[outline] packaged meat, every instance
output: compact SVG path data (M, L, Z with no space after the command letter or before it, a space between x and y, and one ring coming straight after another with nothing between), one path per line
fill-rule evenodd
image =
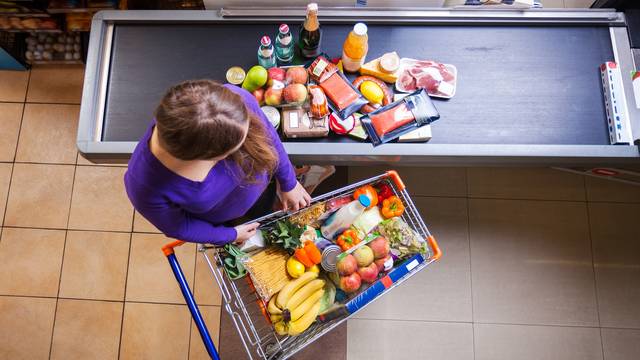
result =
M405 134L439 119L440 115L424 89L420 89L409 95L399 100L366 115L361 118L362 124L371 139L373 145L377 146L396 139Z
M355 112L368 102L362 95L346 78L338 69L336 66L323 57L318 57L311 65L308 70L310 77L317 82L322 89L329 100L329 107L344 119Z
M329 110L326 97L324 91L319 86L313 85L309 85L309 93L311 98L310 105L310 112L312 117L317 118L323 118L329 114Z
M457 76L457 70L455 66L450 64L444 64L427 60L419 60L404 58L400 62L399 76L395 84L398 91L405 92L412 92L421 88L426 89L430 96L442 98L450 98L455 95Z
M300 107L295 108L284 108L282 111L282 125L284 134L289 138L298 138L321 137L327 136L329 131L328 121L327 117L319 119L310 118L304 109Z

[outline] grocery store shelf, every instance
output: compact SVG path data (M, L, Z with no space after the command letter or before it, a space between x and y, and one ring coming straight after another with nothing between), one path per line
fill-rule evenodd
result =
M27 61L28 64L33 65L83 65L84 63L83 61L79 60L35 60L31 61Z
M36 18L49 17L51 16L47 13L42 12L34 13L6 13L0 12L0 16L5 17L31 17Z
M46 10L50 14L56 14L77 13L82 13L97 12L103 10L114 10L114 8L112 7L109 7L105 8L50 8Z
M60 33L64 32L60 29L0 29L0 31L15 33L29 33L33 32L48 33Z

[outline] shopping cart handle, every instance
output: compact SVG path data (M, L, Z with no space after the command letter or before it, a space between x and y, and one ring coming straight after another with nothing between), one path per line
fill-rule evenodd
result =
M386 171L386 175L391 178L400 191L404 190L405 186L397 171L393 170Z
M162 250L165 256L170 256L168 255L174 254L174 248L183 245L185 242L186 241L176 240L172 242L164 245L162 248Z
M433 235L429 235L427 239L427 240L429 244L433 250L433 254L432 259L436 260L440 259L442 255L442 252Z

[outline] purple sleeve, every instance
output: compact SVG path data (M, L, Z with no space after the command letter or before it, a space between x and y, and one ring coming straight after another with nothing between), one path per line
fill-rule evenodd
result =
M260 107L256 99L248 92L246 90L240 89L245 103L250 110L259 116L273 141L273 145L278 154L279 161L275 172L275 176L279 183L281 191L286 192L291 191L296 186L297 182L294 168L290 161L282 143L276 131Z
M176 205L172 204L152 190L138 184L129 176L125 176L125 182L127 193L135 209L157 228L168 237L190 242L199 243L209 243L220 246L235 240L237 235L236 231L233 227L216 226L206 221L194 217Z

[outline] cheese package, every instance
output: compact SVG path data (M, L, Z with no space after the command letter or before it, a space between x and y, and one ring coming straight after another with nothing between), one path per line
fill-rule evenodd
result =
M396 59L399 61L398 55L394 52L385 54L382 56L362 65L360 69L360 75L369 75L375 77L388 83L395 83L398 79L400 70L398 66L394 66Z

